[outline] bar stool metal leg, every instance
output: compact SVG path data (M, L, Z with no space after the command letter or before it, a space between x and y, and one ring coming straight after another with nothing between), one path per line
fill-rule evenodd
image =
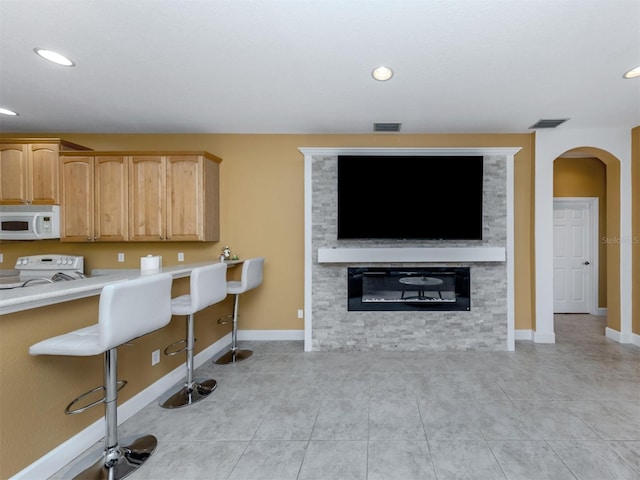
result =
M73 467L67 473L68 478L87 480L117 480L125 478L144 464L154 451L157 445L157 438L152 435L144 435L136 437L127 437L120 443L118 439L117 428L117 348L113 348L104 352L105 410L105 448L101 451L95 451L83 458Z
M183 387L174 393L170 392L161 397L160 402L161 407L170 409L184 407L197 402L205 398L217 388L217 381L213 379L193 379L194 361L193 355L195 342L194 331L194 313L187 316L187 335L186 358L187 377Z
M252 355L252 350L242 350L238 349L237 342L238 307L238 305L240 294L235 295L233 316L232 331L232 341L230 350L215 361L216 364L224 364L235 363L244 360Z

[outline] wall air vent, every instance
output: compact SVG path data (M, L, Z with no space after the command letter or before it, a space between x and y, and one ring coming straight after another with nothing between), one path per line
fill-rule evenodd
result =
M374 125L373 131L376 132L398 132L400 131L401 123L374 123L373 127Z
M567 118L563 119L541 119L529 127L527 128L531 129L554 128L567 121Z

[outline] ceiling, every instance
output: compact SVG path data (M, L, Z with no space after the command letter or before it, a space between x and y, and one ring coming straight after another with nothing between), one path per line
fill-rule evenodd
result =
M132 0L0 0L0 106L19 112L17 117L0 116L0 132L153 133L294 133L349 134L372 133L374 122L401 122L401 133L526 133L540 119L570 119L556 128L631 128L640 125L640 79L622 79L623 72L640 65L640 0ZM76 67L60 67L33 54L34 47L56 50L74 60ZM389 82L374 81L370 72L381 63L391 66L396 73Z

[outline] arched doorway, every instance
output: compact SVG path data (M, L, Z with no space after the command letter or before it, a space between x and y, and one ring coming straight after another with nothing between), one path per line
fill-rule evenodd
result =
M621 325L620 300L620 245L623 240L620 235L620 161L607 151L593 147L579 147L567 151L554 160L554 197L595 197L599 206L597 216L600 221L597 238L598 246L593 246L598 258L598 271L595 280L598 286L598 305L607 311L607 329L612 329L619 332Z

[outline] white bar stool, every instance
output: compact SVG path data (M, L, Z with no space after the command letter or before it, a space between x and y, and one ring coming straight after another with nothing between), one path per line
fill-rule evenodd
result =
M186 315L187 321L186 340L181 340L165 348L165 354L173 355L186 350L186 381L183 386L176 391L171 390L161 396L159 402L161 407L171 409L190 405L207 397L217 386L216 380L210 379L193 379L194 323L195 313L225 299L227 295L226 278L227 265L221 262L210 265L193 269L190 278L190 294L179 296L171 301L171 310L174 315ZM170 351L173 346L186 343L185 347L178 350Z
M239 350L237 344L238 305L239 295L244 293L262 284L263 279L264 257L255 257L244 261L240 281L227 281L227 293L235 295L233 315L232 340L230 350L215 361L216 364L224 364L235 363L251 356L253 352L250 350ZM224 319L220 319L218 323L227 323Z
M125 385L126 381L117 382L117 347L165 326L171 321L171 295L172 275L164 273L106 285L100 294L98 320L97 324L44 340L31 346L28 352L33 355L91 356L104 353L104 384L78 397L67 406L64 413L71 414L80 413L91 407L101 403L105 403L105 450L93 452L72 466L67 475L71 478L104 479L117 480L127 476L144 464L156 448L158 440L152 435L142 435L123 439L123 445L119 442L117 432L117 391ZM72 411L72 406L91 393L104 389L104 398Z

